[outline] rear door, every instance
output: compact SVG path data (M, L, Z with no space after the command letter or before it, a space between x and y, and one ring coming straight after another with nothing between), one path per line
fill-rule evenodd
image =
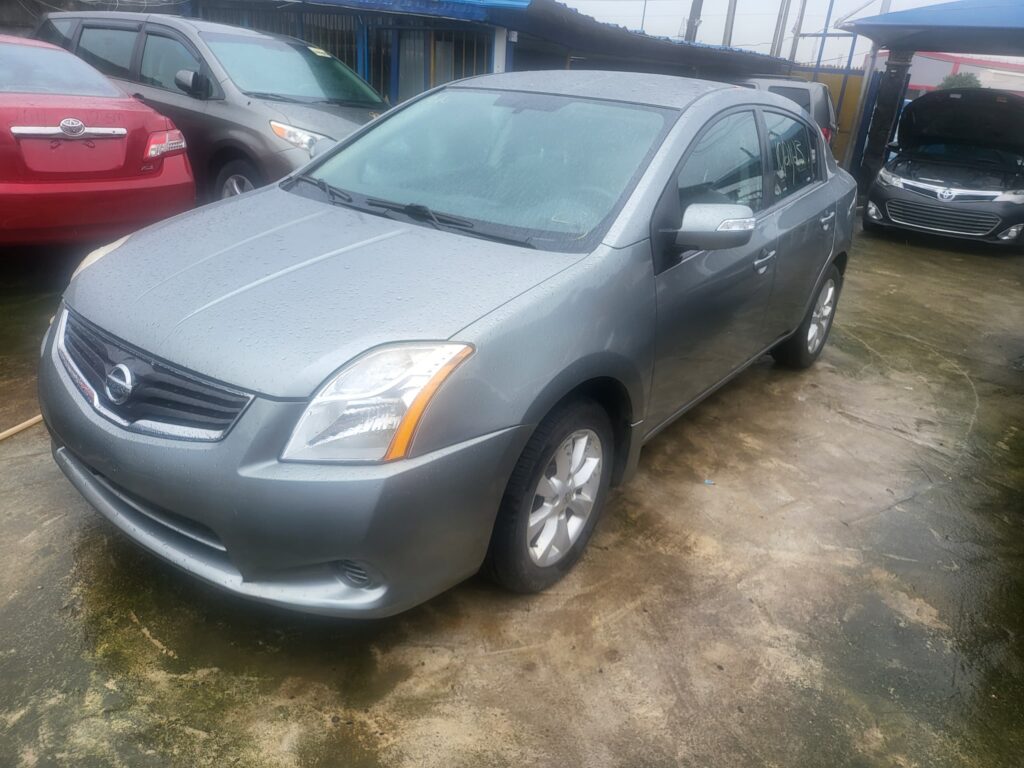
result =
M825 150L821 134L806 120L792 113L766 108L762 111L763 125L767 139L769 162L769 206L775 214L779 235L776 260L776 277L766 323L774 335L781 336L799 326L820 271L831 256L834 241L836 210L835 196L827 189Z
M656 353L649 423L655 429L760 352L768 342L763 321L769 302L774 271L775 231L772 214L765 210L765 150L754 108L726 112L712 119L688 148L677 171L658 204L652 222L652 243L655 261L657 314ZM707 251L675 251L673 229L678 229L687 204L696 203L739 203L752 208L758 223L749 244L737 248Z

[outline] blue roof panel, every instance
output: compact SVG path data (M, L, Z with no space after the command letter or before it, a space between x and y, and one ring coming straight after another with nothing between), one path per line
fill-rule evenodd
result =
M867 37L883 48L924 51L1024 55L1024 2L1020 0L961 0L853 20L840 26L843 30Z

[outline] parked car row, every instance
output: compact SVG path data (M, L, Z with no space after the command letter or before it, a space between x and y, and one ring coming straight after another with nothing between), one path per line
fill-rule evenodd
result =
M364 81L328 52L295 39L178 17L138 13L86 12L49 14L35 32L36 41L0 36L0 199L0 243L48 242L116 237L193 207L196 202L237 195L278 179L305 165L316 152L381 114L388 104Z

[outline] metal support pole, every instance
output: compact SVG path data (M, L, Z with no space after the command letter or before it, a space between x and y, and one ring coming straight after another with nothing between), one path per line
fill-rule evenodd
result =
M866 192L868 187L884 164L885 158L893 127L900 112L901 100L905 91L907 77L914 53L906 50L890 50L886 65L886 69L880 84L867 137L867 141L859 174L855 173L862 194Z
M817 81L819 73L827 38L829 27L831 23L832 15L834 8L835 0L829 0L829 2L824 27L813 74L813 81Z
M779 56L784 41L785 29L785 25L789 15L791 0L782 0L777 21L770 51L771 56Z
M641 19L640 31L642 32L644 31L646 14L647 6L647 0L643 0L642 18Z
M795 63L798 52L798 48L801 37L803 23L807 4L807 0L800 0L800 5L798 11L796 21L793 30L794 34L789 59Z
M686 30L684 39L689 42L695 42L698 28L701 22L701 16L702 12L703 0L692 0L690 14L687 20Z
M729 0L723 37L723 41L722 45L728 47L732 45L732 40L737 2L737 0Z

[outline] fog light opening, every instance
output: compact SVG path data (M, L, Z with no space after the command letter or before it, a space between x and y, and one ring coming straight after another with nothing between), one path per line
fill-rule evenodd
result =
M1024 224L1017 224L1005 230L997 236L999 240L1008 241L1017 239L1024 228Z
M883 217L879 209L875 203L868 201L866 211L868 217L876 221L881 221Z
M340 560L335 563L335 567L339 578L347 585L359 589L366 589L375 586L375 580L365 566L353 560Z

